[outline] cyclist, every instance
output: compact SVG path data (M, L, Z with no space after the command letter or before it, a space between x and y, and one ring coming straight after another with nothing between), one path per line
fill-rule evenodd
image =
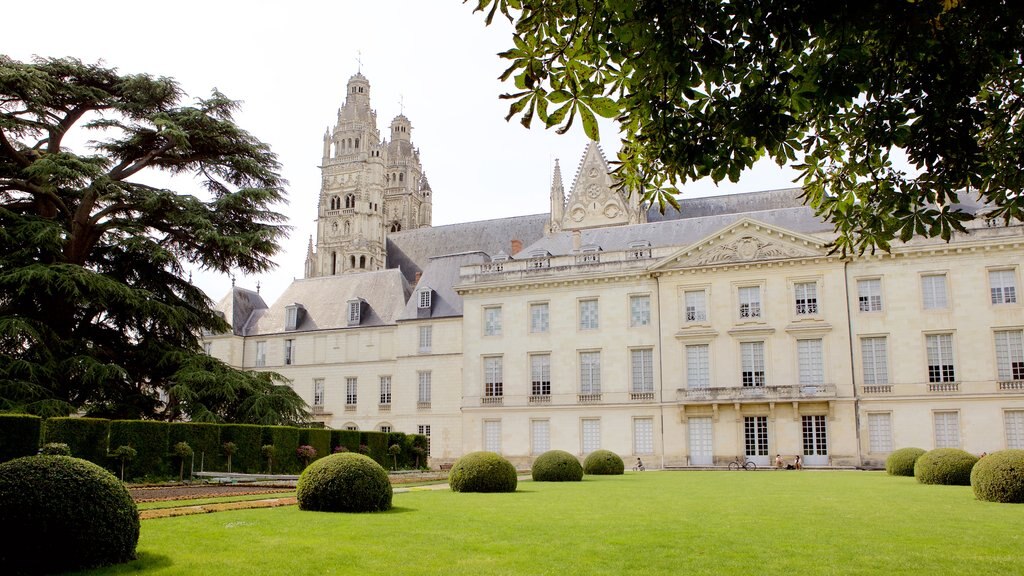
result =
M633 468L634 471L644 471L645 467L641 459L641 458L638 457L636 463Z

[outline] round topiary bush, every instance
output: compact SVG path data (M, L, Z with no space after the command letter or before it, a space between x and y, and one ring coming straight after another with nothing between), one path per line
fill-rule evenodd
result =
M597 450L588 455L584 462L583 467L585 473L591 475L620 475L624 473L624 461L616 454L608 450Z
M992 453L979 459L972 469L970 479L973 490L977 499L984 501L1008 503L1024 503L1024 450L1016 449L1009 449Z
M896 450L890 454L886 461L885 467L886 471L889 475L900 476L914 476L914 466L917 459L927 451L919 448L910 447Z
M955 485L970 485L971 470L979 458L963 450L952 448L938 448L925 453L917 459L914 469L914 475L918 482L924 484Z
M469 453L456 460L449 473L449 485L453 492L515 492L517 487L517 474L515 468L508 460L493 452L481 451Z
M337 453L317 460L304 469L297 483L297 499L300 510L336 512L369 512L390 510L392 503L393 492L387 473L382 466L367 456L355 453Z
M134 559L140 528L138 510L127 490L111 473L88 461L67 456L39 455L20 458L0 464L0 530L4 535L0 539L0 565L5 573L28 574L61 572L121 563Z
M583 469L576 457L566 451L558 450L551 450L544 453L537 458L532 467L532 477L534 481L560 482L565 481L581 481L583 476Z

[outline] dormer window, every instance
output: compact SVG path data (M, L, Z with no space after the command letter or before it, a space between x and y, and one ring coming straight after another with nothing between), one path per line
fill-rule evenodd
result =
M286 307L285 331L292 331L297 330L298 327L302 322L305 316L305 310L302 304L296 303Z
M365 300L358 299L348 301L348 326L358 326L361 322L362 306Z
M422 288L418 290L417 307L420 309L427 309L431 308L432 304L432 290L429 288Z
M651 257L651 253L650 242L645 240L631 242L628 246L627 258L635 260L646 259Z

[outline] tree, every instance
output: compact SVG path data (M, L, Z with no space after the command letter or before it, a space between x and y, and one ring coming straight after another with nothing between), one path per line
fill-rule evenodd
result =
M598 138L596 115L616 119L624 135L615 173L621 184L649 201L676 206L676 183L708 176L736 181L742 171L764 156L799 169L808 205L833 222L839 235L835 247L843 252L888 249L894 237L905 241L915 234L948 238L974 216L953 206L964 195L988 203L980 218L1024 221L1022 158L1024 154L1024 3L1013 0L909 0L868 2L801 0L762 0L758 2L617 0L478 0L476 10L485 12L487 25L500 13L514 23L513 47L499 55L511 63L500 79L513 79L517 91L501 96L513 100L507 119L518 115L527 128L534 117L563 134L579 118L588 137ZM892 157L904 154L913 171L900 170Z
M240 372L202 354L198 341L201 331L225 331L229 327L211 308L213 302L186 277L186 263L226 273L234 268L250 274L268 270L286 228L273 206L285 199L277 158L266 145L235 125L231 117L238 104L217 91L189 105L180 104L184 96L174 80L141 74L118 74L118 70L69 58L18 62L0 54L0 410L16 410L49 416L82 409L93 415L127 418L153 417L280 423L305 418L305 403L274 375ZM209 200L161 187L153 173L195 177L206 190ZM81 152L73 150L72 142L85 131L95 138ZM160 399L161 391L170 394L166 406Z

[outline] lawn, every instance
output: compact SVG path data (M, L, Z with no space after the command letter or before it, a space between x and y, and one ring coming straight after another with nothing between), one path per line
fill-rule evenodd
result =
M294 507L236 511L143 521L138 561L88 573L105 574L327 575L338 574L678 574L1020 574L1024 535L1024 506L976 502L969 487L929 486L875 472L646 472L614 477L586 477L582 483L522 483L514 494L458 494L445 491L416 491L396 495L391 512L372 514L305 513Z

